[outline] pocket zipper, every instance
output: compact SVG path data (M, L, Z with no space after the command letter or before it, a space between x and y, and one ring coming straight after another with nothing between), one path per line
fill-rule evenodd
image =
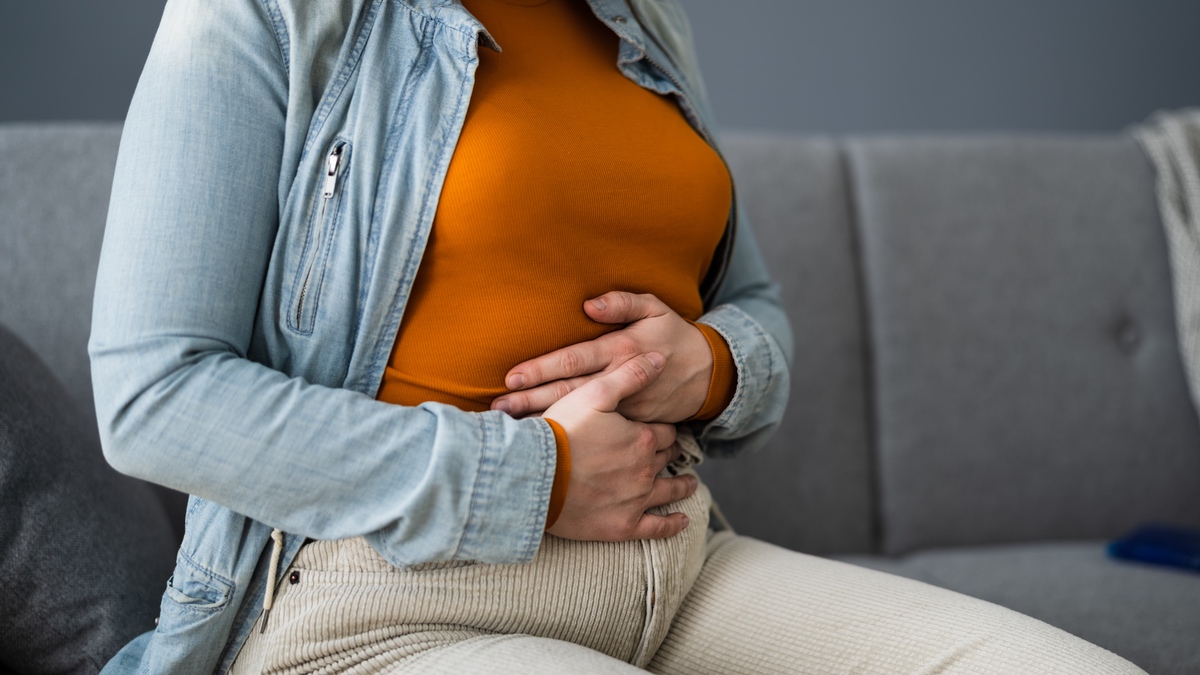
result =
M320 211L314 227L313 240L298 296L295 314L295 322L297 326L301 326L304 306L309 284L314 270L316 261L320 255L321 240L325 227L325 215L328 205L335 193L337 185L339 169L345 143L339 143L332 149L327 157Z

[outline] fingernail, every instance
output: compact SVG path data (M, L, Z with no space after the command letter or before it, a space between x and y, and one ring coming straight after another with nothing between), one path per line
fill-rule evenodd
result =
M606 304L601 298L598 298L590 300L591 305L598 311L602 311L606 309Z
M495 409L496 409L507 414L512 414L512 409L510 403L506 400L502 400L495 403Z
M508 383L507 385L510 390L522 387L525 383L525 377L520 374L514 374L508 378Z
M694 491L698 486L698 477L691 475L688 476L690 488Z
M665 364L665 358L660 353L654 352L647 353L647 357L656 368L661 369Z
M686 528L690 523L690 519L685 515L683 516L684 528Z

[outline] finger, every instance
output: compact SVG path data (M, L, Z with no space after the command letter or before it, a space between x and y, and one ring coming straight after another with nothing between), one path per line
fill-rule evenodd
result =
M698 480L694 475L689 475L667 478L656 478L647 502L647 508L667 505L689 497L697 490Z
M665 357L655 351L629 359L615 370L589 381L577 390L586 396L589 403L595 410L602 412L614 412L622 399L646 388L660 376L666 363ZM669 426L667 425L650 425L654 426Z
M678 456L677 444L673 444L667 448L659 451L655 455L653 462L654 471L656 475L660 472Z
M673 424L668 424L656 423L647 425L653 433L655 438L655 451L661 451L668 450L676 443L677 427Z
M653 294L635 294L622 291L613 291L584 302L585 313L595 321L603 323L630 323L643 319L662 315L673 311Z
M680 533L689 523L688 517L682 513L673 513L666 516L662 516L650 514L643 514L634 529L632 539L663 539L672 537Z
M554 381L547 384L524 391L500 396L492 401L490 408L494 410L500 410L514 417L531 413L544 411L564 396L595 377L595 375Z
M660 453L666 457L666 462L669 463L678 459L682 454L682 445L674 441L669 446L661 450Z
M572 345L529 360L515 366L505 375L505 386L511 391L520 390L561 379L570 378L597 372L608 366L612 359L611 350L606 347L606 343L598 339Z

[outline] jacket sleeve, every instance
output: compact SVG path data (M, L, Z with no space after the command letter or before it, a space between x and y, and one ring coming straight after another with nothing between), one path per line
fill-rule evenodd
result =
M762 256L741 206L737 203L738 217L733 252L726 278L711 309L697 320L709 325L725 339L732 355L737 375L737 383L733 398L722 413L702 427L697 435L699 442L708 454L728 456L759 448L766 442L782 420L790 389L789 373L793 350L791 328L780 302L778 285L770 280Z
M396 565L451 558L506 563L531 561L540 543L554 474L556 442L544 419L515 420L497 412L477 414L438 404L403 407L381 403L364 394L311 384L249 359L254 321L278 224L289 91L287 35L272 0L170 0L130 107L121 141L97 283L89 348L103 447L109 463L122 472L203 497L266 524L309 537L327 539L369 534Z

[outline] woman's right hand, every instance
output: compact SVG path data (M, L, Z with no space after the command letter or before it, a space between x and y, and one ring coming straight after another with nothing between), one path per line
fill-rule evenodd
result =
M696 491L697 480L694 476L658 477L659 472L678 454L674 425L632 422L615 411L621 400L642 390L658 378L666 365L663 355L654 352L629 359L618 368L575 389L549 407L542 415L561 424L570 444L571 470L566 497L560 515L548 532L563 538L582 540L617 541L670 538L688 526L688 518L681 512L664 516L645 513L649 509L685 498Z

